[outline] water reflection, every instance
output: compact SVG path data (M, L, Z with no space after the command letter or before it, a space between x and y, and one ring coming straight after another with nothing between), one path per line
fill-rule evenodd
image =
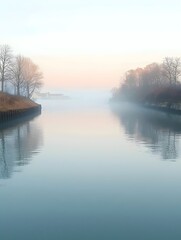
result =
M31 121L26 119L22 122L23 118L19 123L17 119L16 122L7 122L0 126L0 179L5 178L10 178L14 171L19 171L18 167L28 164L34 154L38 152L38 150L42 144L42 131L37 124L37 122Z
M154 153L161 155L162 159L167 160L171 160L175 161L179 156L179 142L181 131L181 116L164 113L152 110L145 109L134 106L125 105L123 106L112 106L112 110L119 119L120 123L129 139L145 145Z

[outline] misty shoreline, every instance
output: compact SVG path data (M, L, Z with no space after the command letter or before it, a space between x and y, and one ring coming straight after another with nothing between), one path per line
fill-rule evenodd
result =
M181 115L181 104L179 103L172 104L171 106L166 103L164 104L159 103L161 104L145 103L140 103L125 101L119 101L110 100L111 107L112 106L116 106L116 108L122 108L123 106L127 108L127 107L129 108L130 106L140 108L151 110L156 110L154 111L162 112L170 114L174 114Z

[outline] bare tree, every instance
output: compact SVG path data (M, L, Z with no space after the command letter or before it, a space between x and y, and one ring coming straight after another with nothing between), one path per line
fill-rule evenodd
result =
M181 75L181 63L180 58L166 57L163 62L163 73L166 78L167 78L170 84L170 85L177 84L179 80L179 78Z
M20 55L18 55L17 57L16 55L11 71L11 82L15 88L15 91L17 95L20 95L21 93L21 89L23 86L25 80L24 79L24 73L26 58Z
M43 77L42 73L40 72L39 67L35 64L34 64L30 58L26 58L24 64L23 77L24 81L23 85L24 95L29 98L31 98L33 94L36 90L40 89L42 85L42 81L41 80Z
M13 59L12 51L9 45L0 45L0 76L1 86L1 90L4 91L5 81L9 79L10 75L11 68L12 64L12 57Z
M162 69L162 65L155 63L153 63L148 65L144 68L141 78L142 86L146 86L150 88L151 87L157 87L165 84L166 83L164 77L163 79Z
M181 63L180 58L174 58L173 71L173 77L175 84L179 82L179 78L181 75Z
M138 68L134 70L130 70L126 72L125 80L125 84L130 88L132 88L139 87L140 83L140 77L142 73L143 69L142 68Z
M132 88L136 87L137 85L137 77L135 71L136 70L130 70L126 72L125 79L125 83L127 87Z

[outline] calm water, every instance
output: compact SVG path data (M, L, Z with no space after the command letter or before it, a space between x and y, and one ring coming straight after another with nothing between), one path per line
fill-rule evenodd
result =
M83 101L78 103L70 101L51 101L43 100L43 115L16 125L0 129L0 239L5 240L84 240L138 240L181 240L181 117L150 111L128 108L128 106L116 107L110 107L102 102L87 104Z

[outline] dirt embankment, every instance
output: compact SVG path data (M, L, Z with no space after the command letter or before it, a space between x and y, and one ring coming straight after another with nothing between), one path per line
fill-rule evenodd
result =
M0 112L5 112L11 110L26 109L34 107L39 106L39 105L31 100L21 96L16 96L5 93L0 92Z

